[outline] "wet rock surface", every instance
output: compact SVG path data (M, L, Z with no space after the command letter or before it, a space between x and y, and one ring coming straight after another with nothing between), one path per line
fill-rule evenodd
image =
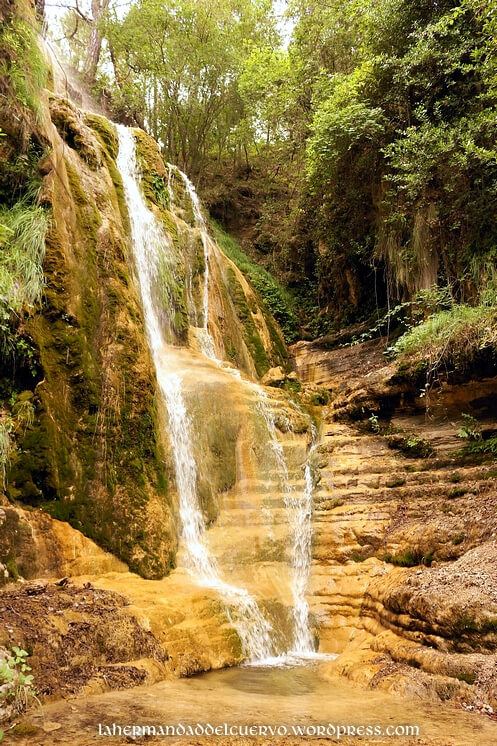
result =
M330 676L343 675L361 683L412 697L450 699L491 714L497 706L495 685L496 667L495 607L497 512L497 472L492 462L465 455L460 433L465 421L461 413L481 414L477 391L493 389L495 381L467 382L432 391L430 402L425 402L411 381L399 381L394 365L385 366L379 342L370 342L344 350L326 350L313 343L297 343L293 348L297 369L312 392L318 385L328 391L332 401L324 408L324 434L319 450L320 481L314 496L314 559L311 607L320 622L321 648L341 654L328 667ZM496 423L487 410L480 421L482 430L493 432Z

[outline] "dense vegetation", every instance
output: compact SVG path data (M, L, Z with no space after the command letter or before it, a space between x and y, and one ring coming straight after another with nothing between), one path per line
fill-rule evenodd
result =
M38 127L41 92L46 82L47 68L37 44L38 30L28 4L20 2L14 14L14 6L6 2L0 2L0 488L4 483L6 466L12 452L14 440L31 425L34 414L30 391L38 381L37 351L30 334L26 331L25 321L38 308L43 286L43 263L45 252L45 239L49 224L49 212L39 201L41 178L38 165L45 151L46 142Z
M139 0L124 11L106 0L93 4L93 17L84 16L79 6L63 19L73 62L102 93L113 115L145 125L162 144L168 158L190 171L215 217L241 238L246 253L278 277L294 294L303 332L313 336L362 320L378 319L400 303L403 316L410 315L409 301L419 304L419 291L431 290L449 300L458 318L471 306L494 307L497 230L496 94L497 72L495 4L464 0L443 2L400 0L291 1L286 16L287 44L267 0L232 0L220 2ZM88 75L91 34L99 32L99 61ZM437 312L452 313L443 304L425 309L425 317Z

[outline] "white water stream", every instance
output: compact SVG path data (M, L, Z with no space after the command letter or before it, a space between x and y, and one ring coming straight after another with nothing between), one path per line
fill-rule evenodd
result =
M283 448L278 438L273 415L269 407L264 390L255 384L251 384L258 401L258 408L262 415L267 427L272 450L274 454L285 496L284 500L292 533L293 545L292 560L294 605L293 610L295 627L293 648L288 653L304 657L314 655L314 643L309 625L309 607L305 595L310 577L312 529L312 505L313 481L309 458L304 467L305 488L301 496L290 484L288 469ZM204 340L201 351L208 357L221 364L216 358L214 342L209 330L209 265L211 244L213 254L216 248L212 243L195 188L187 176L178 169L178 173L183 181L191 201L196 226L201 236L204 252L203 318ZM170 196L174 199L174 194L169 182Z
M315 657L314 643L309 625L309 609L306 594L310 573L312 555L311 551L312 529L311 517L312 513L312 496L314 487L309 457L304 467L305 487L301 497L290 482L290 477L282 445L277 435L274 417L265 396L261 394L258 404L259 410L265 422L269 436L271 447L280 478L280 483L284 492L284 499L293 539L292 556L293 581L292 588L293 595L294 635L293 646L288 652L288 656L307 657Z
M211 253L210 249L212 244L202 212L200 202L194 186L186 174L176 167L168 163L169 175L168 188L171 201L173 204L175 201L174 191L171 185L171 174L174 169L177 172L184 184L190 199L194 216L195 226L199 232L202 241L204 257L204 277L202 299L202 308L203 332L200 338L200 344L202 353L210 359L219 362L216 355L214 340L210 332L209 325L209 279L210 269L209 265Z
M176 476L183 541L185 546L189 567L199 583L217 590L227 603L227 612L240 637L245 654L254 661L270 658L275 652L272 640L272 628L259 609L255 601L246 590L226 583L221 579L215 561L209 554L203 539L205 527L197 496L197 469L192 447L192 427L183 399L180 375L168 369L168 353L162 330L160 308L154 291L157 286L162 251L167 253L170 243L160 224L147 206L140 187L141 176L136 159L135 143L132 131L118 124L119 148L117 164L123 180L124 192L130 218L133 250L138 277L148 340L155 365L158 383L166 404L169 423L168 434L171 440Z
M121 174L130 218L134 258L138 275L148 339L157 373L157 378L168 412L168 433L171 440L179 500L179 509L188 567L200 584L216 589L226 602L228 616L239 634L244 651L252 663L282 663L300 658L315 657L313 638L309 626L309 609L305 594L310 574L312 529L311 518L313 483L309 460L304 467L305 487L301 495L289 484L289 475L283 448L278 438L273 414L262 386L241 379L238 369L226 368L216 356L214 341L209 328L209 262L216 248L209 235L196 192L188 177L173 166L169 166L168 192L173 205L175 200L171 177L173 169L183 181L191 201L195 225L201 237L205 263L202 299L202 333L199 337L202 353L252 389L256 396L257 409L264 420L283 491L292 537L292 554L294 637L291 649L281 656L275 648L273 629L261 612L255 600L245 589L232 586L221 579L215 560L210 554L204 540L205 524L197 496L197 467L192 447L192 424L184 403L181 376L168 368L168 352L163 332L163 316L157 298L161 262L165 261L172 246L171 241L146 203L141 188L141 176L137 163L134 137L131 130L118 125L119 149L117 164ZM190 278L186 277L187 296L190 318L197 319Z

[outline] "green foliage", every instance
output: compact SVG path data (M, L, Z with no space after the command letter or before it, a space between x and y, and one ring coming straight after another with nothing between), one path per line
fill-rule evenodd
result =
M257 374L262 377L267 371L271 367L263 344L256 327L244 291L231 267L227 268L227 276L229 293L235 307L236 312L242 325L245 342L253 360Z
M239 196L223 193L221 203L236 224L246 203L254 247L266 266L291 289L304 334L314 337L370 317L376 308L378 321L369 335L408 330L396 351L402 356L418 355L431 332L440 343L427 346L432 375L445 367L471 367L493 343L480 328L471 346L465 336L476 329L469 317L473 306L495 309L495 267L497 255L497 149L497 54L494 41L497 31L495 7L472 0L412 1L408 0L353 0L322 2L291 0L288 11L295 24L289 44L281 44L268 0L217 0L213 2L144 0L121 11L109 10L97 27L106 40L99 76L99 88L110 92L116 117L144 124L163 145L168 159L187 171L208 192L212 174L224 183L227 172L240 189ZM268 279L259 273L252 281L277 317L289 342L296 337L296 324ZM66 27L76 63L84 67L80 49L87 49L89 28L84 23L76 34L73 10ZM167 196L160 175L147 174L156 201L166 207ZM438 296L437 307L417 313L416 292ZM439 322L426 318L440 312ZM453 332L442 328L447 321Z
M397 435L393 436L390 440L390 447L400 450L407 458L428 458L434 455L435 452L430 442L425 439L421 436L414 433L413 434Z
M469 440L473 441L477 441L482 438L481 425L477 419L471 415L464 412L462 415L464 422L458 433L458 437Z
M488 350L493 353L497 345L497 309L482 305L472 307L461 303L450 310L437 313L399 338L392 348L393 353L402 361L426 360L428 364L430 373L434 374L442 370L464 370L472 367L483 351Z
M6 656L0 659L0 704L6 709L19 713L25 711L33 699L38 702L35 690L33 686L33 675L29 673L31 670L26 661L28 653L15 645Z
M163 178L156 171L152 171L150 175L152 182L152 187L158 204L164 209L169 209L169 203L170 201L168 191Z
M17 326L23 314L31 311L40 299L44 281L43 270L43 263L45 252L45 237L49 223L48 214L43 208L31 205L26 201L16 203L11 209L0 209L0 222L6 229L0 249L0 346L5 356L24 361L34 370L35 366L35 352L29 339L18 333Z
M111 55L110 63L114 68L114 81L102 71L99 84L113 90L113 104L116 109L134 113L139 121L146 119L154 136L163 143L168 159L194 176L200 173L209 149L231 149L238 146L244 113L237 81L253 45L260 44L275 36L271 3L266 0L215 0L209 3L187 0L171 1L146 0L132 5L124 16L115 10L109 10L99 27L107 42Z
M44 87L47 75L47 67L38 45L36 30L24 18L16 17L9 23L3 23L0 29L0 48L3 53L0 57L0 76L6 76L12 86L14 95L21 106L32 111L39 117L40 113L40 90Z
M372 108L361 102L355 102L344 105L342 93L339 89L338 97L333 96L326 100L316 113L312 124L311 135L308 141L307 163L308 177L314 189L326 184L335 179L339 174L341 162L345 159L351 159L353 150L369 143L373 143L383 132L386 124L381 108ZM370 154L375 157L373 147ZM366 155L362 153L363 160Z
M11 433L13 429L13 421L11 417L5 417L0 420L0 471L1 485L3 489L5 488L6 476L6 468L8 464L11 447Z
M433 559L433 553L428 553L424 555L417 550L407 550L403 553L394 555L392 554L387 554L383 557L383 561L392 564L403 567L411 567L423 564L429 566Z
M472 685L475 683L477 676L475 673L461 672L462 673L458 673L454 676L460 681L462 681L470 685Z
M368 419L369 424L371 431L377 434L381 431L380 430L379 419L377 415L373 413Z
M386 482L386 486L389 488L393 488L397 487L404 486L406 482L405 478L400 477L396 477Z
M265 304L278 323L283 333L286 342L290 344L298 338L298 324L291 296L268 271L253 262L241 249L238 243L221 228L215 221L211 220L216 241L223 251L246 276L257 291Z
M464 453L469 454L488 456L492 459L497 459L497 436L493 436L487 439L480 439L471 442L464 448Z
M310 131L306 153L308 192L304 206L311 235L320 249L316 267L338 312L344 300L350 302L350 282L335 276L334 267L345 266L362 290L361 303L374 295L369 268L374 262L386 265L386 286L380 281L375 293L410 299L417 290L437 283L450 289L453 297L472 305L480 280L470 272L474 260L495 265L497 217L493 206L497 192L495 95L497 76L497 57L492 35L497 23L491 6L479 6L475 0L416 4L401 0L317 4L312 7L304 0L295 0L293 8L297 23L293 44L308 57L303 63L310 86Z

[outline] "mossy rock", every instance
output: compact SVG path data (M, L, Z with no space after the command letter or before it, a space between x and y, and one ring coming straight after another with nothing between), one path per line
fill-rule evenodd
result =
M77 152L80 157L93 169L99 168L101 160L97 142L90 128L85 125L82 116L76 108L68 100L51 93L49 97L50 113L52 121L62 138L69 147Z
M270 369L270 365L265 348L259 335L243 289L232 268L228 266L226 274L227 278L228 290L236 311L238 317L242 325L244 340L253 360L257 374L260 378Z
M141 129L134 129L133 132L135 139L137 161L139 166L142 178L141 185L146 199L162 209L167 209L169 206L169 200L167 188L167 183L169 175L162 158L158 144L153 138Z
M106 117L91 113L86 113L84 116L84 121L86 125L92 129L103 146L108 152L111 158L115 161L117 157L119 146L117 131L115 127Z

